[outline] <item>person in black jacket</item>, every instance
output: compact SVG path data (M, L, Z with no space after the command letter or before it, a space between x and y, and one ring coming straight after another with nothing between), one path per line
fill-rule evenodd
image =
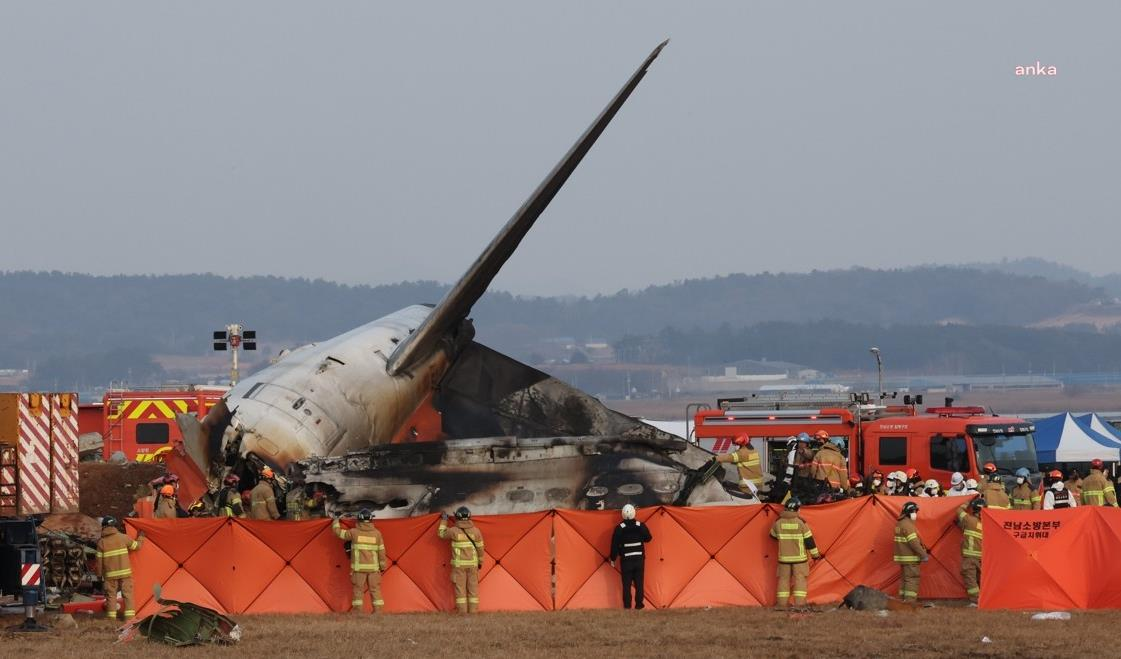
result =
M632 600L631 588L633 583L635 609L644 609L644 594L643 587L644 571L645 543L650 542L652 537L648 527L635 519L636 511L634 505L628 504L622 508L623 521L615 528L611 545L610 560L613 568L617 557L620 561L623 596L623 608L630 609Z

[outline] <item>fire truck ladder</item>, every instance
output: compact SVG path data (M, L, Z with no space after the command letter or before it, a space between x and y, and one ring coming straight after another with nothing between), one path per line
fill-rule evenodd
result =
M115 452L124 450L124 416L122 408L124 404L124 388L116 388L111 385L107 392L104 414L108 420L108 426L105 431L104 441L106 446L103 456L112 456Z
M777 392L773 393L759 393L744 397L717 399L718 408L727 411L813 409L847 407L866 403L867 394L843 393L834 394L817 392Z

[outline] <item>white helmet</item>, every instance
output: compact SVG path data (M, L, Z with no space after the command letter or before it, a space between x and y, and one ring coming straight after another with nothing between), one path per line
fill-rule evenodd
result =
M956 486L960 484L964 481L964 476L959 472L954 472L951 477L951 485Z
M971 478L966 481L966 488L970 490L976 490L978 486L977 480Z
M624 520L631 520L635 519L636 513L635 507L631 504L626 504L622 509L621 513Z
M939 485L938 481L934 479L930 479L925 482L925 489L938 489Z

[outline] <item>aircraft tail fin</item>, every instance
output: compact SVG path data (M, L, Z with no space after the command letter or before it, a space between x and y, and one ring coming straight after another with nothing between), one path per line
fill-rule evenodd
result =
M438 349L441 339L467 317L473 305L481 297L497 274L535 222L567 180L645 75L649 66L667 44L668 40L658 45L607 106L495 237L462 277L414 332L397 347L387 361L386 370L391 375L396 375L418 364Z

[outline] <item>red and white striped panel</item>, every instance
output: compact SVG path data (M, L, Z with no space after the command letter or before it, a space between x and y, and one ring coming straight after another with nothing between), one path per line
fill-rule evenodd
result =
M50 513L51 454L50 449L50 430L51 416L49 395L38 395L38 408L32 405L35 394L21 394L19 406L20 433L19 438L19 513L23 515Z
M14 516L18 515L17 504L18 497L17 480L17 450L13 447L0 447L0 516Z
M78 395L74 393L51 395L51 473L51 498L52 512L57 513L77 512L79 507L78 470Z
M26 563L21 565L21 569L20 573L21 579L21 585L25 587L38 587L41 583L42 571L40 563Z

